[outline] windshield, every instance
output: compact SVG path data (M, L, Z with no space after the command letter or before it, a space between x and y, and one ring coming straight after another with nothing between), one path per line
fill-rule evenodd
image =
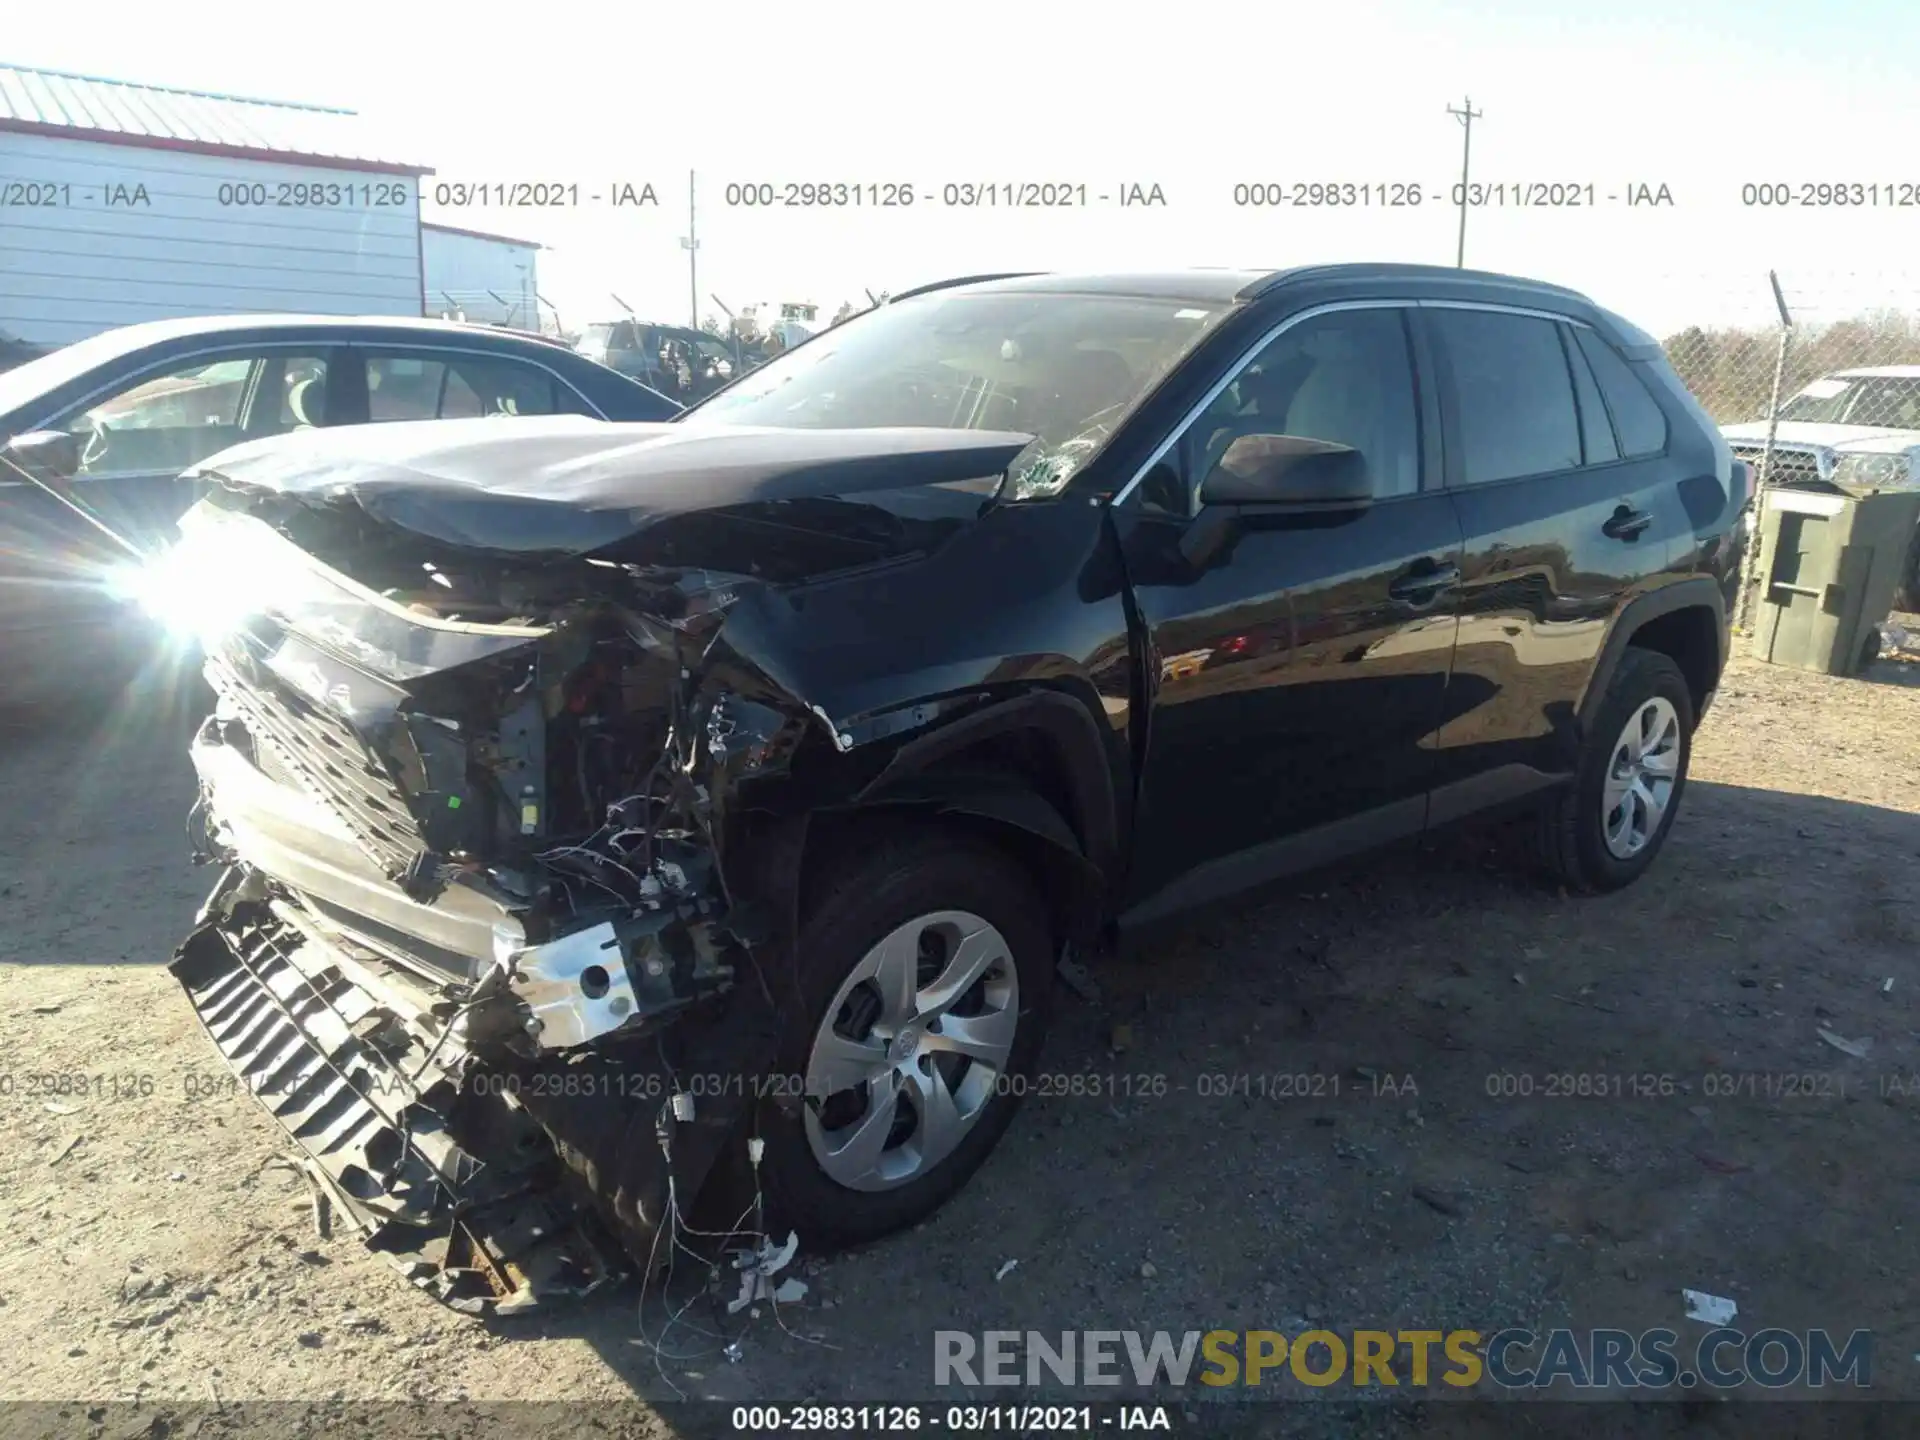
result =
M1091 457L1121 421L1226 312L1219 308L1154 298L1071 294L985 292L933 294L887 305L832 329L766 364L688 415L689 421L797 428L933 427L997 430L1037 436L1011 469L1056 490Z
M1920 375L1908 376L1833 376L1814 381L1780 409L1781 420L1856 425L1866 427L1920 430Z

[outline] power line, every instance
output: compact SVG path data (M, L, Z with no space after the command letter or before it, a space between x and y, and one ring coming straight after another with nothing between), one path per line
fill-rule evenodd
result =
M695 205L695 172L689 171L689 199L688 232L680 241L682 248L687 251L689 260L690 308L690 328L699 329L699 301L697 277L697 252L699 245L696 228Z
M1463 124L1463 156L1459 203L1460 210L1456 262L1456 268L1464 268L1464 250L1467 215L1470 197L1469 186L1472 123L1475 118L1482 118L1482 113L1474 110L1469 96L1465 101L1463 108L1448 107L1448 112Z

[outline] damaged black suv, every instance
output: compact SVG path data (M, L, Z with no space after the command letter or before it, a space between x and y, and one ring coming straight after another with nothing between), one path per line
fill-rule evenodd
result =
M484 420L308 432L226 451L197 474L211 484L147 592L200 641L219 707L194 740L199 848L224 871L173 967L225 1058L304 1146L343 1207L422 1284L461 1307L517 1306L589 1287L618 1266L609 1235L642 1264L661 1256L707 1178L729 1173L810 1244L860 1242L922 1217L965 1182L1008 1125L1046 1027L1057 964L1271 879L1500 806L1534 810L1546 861L1575 889L1618 888L1648 867L1674 823L1694 730L1719 684L1749 478L1645 334L1567 289L1474 272L1366 264L1256 274L984 277L907 294L780 357L669 424Z

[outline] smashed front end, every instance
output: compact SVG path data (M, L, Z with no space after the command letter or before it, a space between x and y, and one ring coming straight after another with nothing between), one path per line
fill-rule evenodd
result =
M817 721L748 669L716 659L726 611L750 579L565 556L486 554L395 530L358 505L227 490L190 511L157 592L198 632L217 706L191 745L201 791L191 823L200 856L224 872L171 966L227 1063L300 1145L305 1170L372 1242L442 1300L476 1313L585 1292L652 1251L669 1204L688 1205L770 1064L772 994L754 956L769 918L729 898L730 805L741 780L781 770Z

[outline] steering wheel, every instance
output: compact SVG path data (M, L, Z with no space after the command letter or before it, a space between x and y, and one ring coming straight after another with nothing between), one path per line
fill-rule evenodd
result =
M83 418L87 429L87 437L82 447L79 459L79 470L84 471L92 468L108 454L111 442L111 432L109 427L95 415L89 414Z

